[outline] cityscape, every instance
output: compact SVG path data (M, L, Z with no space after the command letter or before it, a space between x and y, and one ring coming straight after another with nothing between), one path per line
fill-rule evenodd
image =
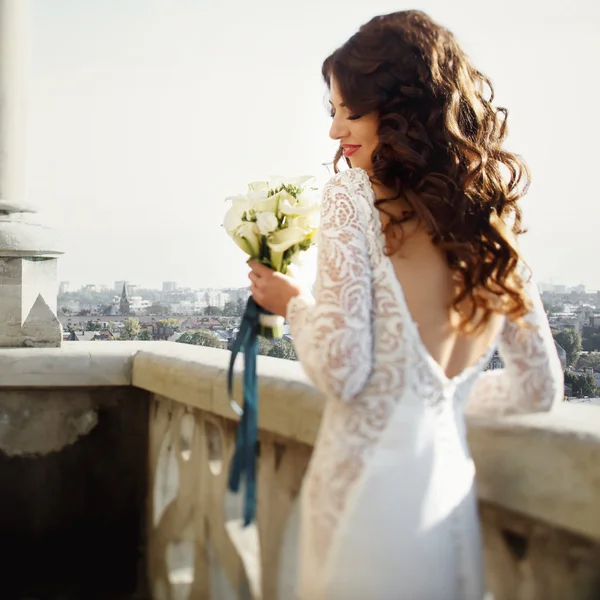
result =
M112 341L117 340L172 341L225 349L229 349L236 335L249 295L249 288L205 289L194 289L179 286L175 281L164 281L161 289L144 289L123 280L115 281L113 286L90 284L72 291L69 282L60 282L57 306L58 318L63 327L63 341ZM267 356L297 360L287 324L281 340L259 339L259 353Z
M146 289L124 280L117 280L113 285L89 284L73 290L67 280L60 283L57 307L65 341L108 341L121 340L172 341L225 349L229 349L236 335L249 293L249 288L199 289L181 287L174 281L164 281L161 289ZM565 369L565 397L574 402L582 402L600 405L600 291L587 290L584 284L571 287L562 284L540 283L539 288L561 360ZM261 338L259 350L262 355L297 360L288 326L282 339L273 341ZM491 369L504 367L500 356L497 352L487 366Z

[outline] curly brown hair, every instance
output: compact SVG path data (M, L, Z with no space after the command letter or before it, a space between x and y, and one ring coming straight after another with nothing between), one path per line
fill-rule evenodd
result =
M395 192L394 198L376 200L377 208L390 219L385 228L388 254L397 251L403 236L388 236L392 228L402 228L402 221L386 210L385 205L402 200L410 205L412 216L425 225L435 245L441 249L458 282L458 290L452 305L461 315L460 328L465 331L478 331L486 325L494 313L500 313L517 322L530 310L530 301L525 292L525 278L515 238L523 232L518 201L527 192L530 173L521 158L501 148L507 133L507 110L493 105L494 92L490 80L474 67L452 33L421 11L402 11L374 18L324 61L322 73L329 88L333 77L347 107L355 115L378 114L378 145L373 154L371 181ZM334 161L336 173L343 152L340 147ZM394 248L389 238L400 240Z

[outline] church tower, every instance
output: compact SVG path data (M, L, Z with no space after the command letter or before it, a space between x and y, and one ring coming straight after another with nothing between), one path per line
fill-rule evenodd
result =
M127 288L127 284L124 282L120 302L120 315L126 315L126 316L130 315L130 301L128 295Z

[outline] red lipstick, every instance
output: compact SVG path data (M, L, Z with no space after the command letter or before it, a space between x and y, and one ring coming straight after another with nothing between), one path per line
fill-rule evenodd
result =
M361 148L361 145L343 144L341 146L343 150L344 156L349 157L351 156Z

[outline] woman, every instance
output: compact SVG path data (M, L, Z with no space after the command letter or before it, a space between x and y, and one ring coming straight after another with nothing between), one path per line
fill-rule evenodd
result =
M288 319L299 358L313 382L327 398L321 427L302 493L300 597L304 600L402 599L413 600L480 600L485 595L473 466L465 434L464 407L476 414L503 414L548 410L563 394L562 371L538 293L528 277L515 240L522 231L519 200L527 188L528 173L520 158L501 149L506 130L506 110L493 107L491 83L472 66L452 34L421 12L406 11L372 19L324 62L323 75L329 88L332 113L331 137L341 143L336 160L344 155L350 168L334 176L324 190L316 294L314 299L292 279L252 263L251 292L260 305ZM502 370L482 373L498 345L506 367Z

